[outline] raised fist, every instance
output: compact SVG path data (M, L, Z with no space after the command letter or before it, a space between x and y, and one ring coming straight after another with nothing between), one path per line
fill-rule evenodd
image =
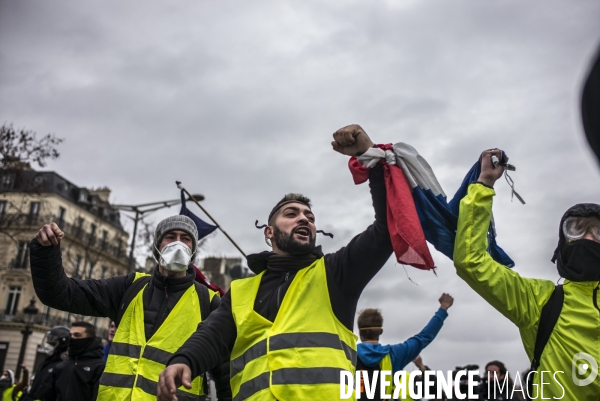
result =
M363 153L371 147L373 146L373 143L364 130L358 125L354 124L342 128L336 131L333 135L334 140L331 143L334 150L348 156L356 156Z
M446 293L443 293L439 299L440 305L441 308L446 310L453 305L454 298L450 295Z
M64 232L60 230L57 224L53 222L53 223L45 225L40 229L36 235L36 239L42 246L46 246L57 245L61 241L64 236Z

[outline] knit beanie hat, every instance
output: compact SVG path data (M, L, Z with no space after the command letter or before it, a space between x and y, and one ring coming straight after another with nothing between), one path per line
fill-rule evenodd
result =
M198 241L197 242L198 234L197 227L191 218L183 215L175 215L162 220L157 226L154 239L153 248L153 253L158 261L160 257L158 250L160 244L165 235L169 232L175 230L183 231L189 234L192 238L192 253L196 252Z

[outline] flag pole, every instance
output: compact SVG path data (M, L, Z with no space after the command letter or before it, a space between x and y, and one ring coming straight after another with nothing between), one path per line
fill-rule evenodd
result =
M204 212L222 233L223 233L245 258L248 258L244 252L238 245L217 222L205 209L194 197L194 196L187 191L182 185L180 181L176 181L177 187L185 192L192 201Z

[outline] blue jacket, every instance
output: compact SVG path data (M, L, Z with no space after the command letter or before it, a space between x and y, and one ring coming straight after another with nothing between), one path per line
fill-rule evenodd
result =
M374 367L378 366L383 358L389 354L392 364L393 373L402 369L416 357L420 354L423 349L435 338L442 327L444 321L448 315L446 310L440 308L421 332L405 341L401 343L393 345L382 345L378 343L374 343L362 342L357 345L358 357L362 363L368 367Z

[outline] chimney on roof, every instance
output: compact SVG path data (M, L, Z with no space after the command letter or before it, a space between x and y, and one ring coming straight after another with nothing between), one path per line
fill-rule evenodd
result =
M100 187L96 189L89 189L90 194L93 195L97 195L102 202L106 202L107 203L109 202L109 198L111 191L108 187Z

